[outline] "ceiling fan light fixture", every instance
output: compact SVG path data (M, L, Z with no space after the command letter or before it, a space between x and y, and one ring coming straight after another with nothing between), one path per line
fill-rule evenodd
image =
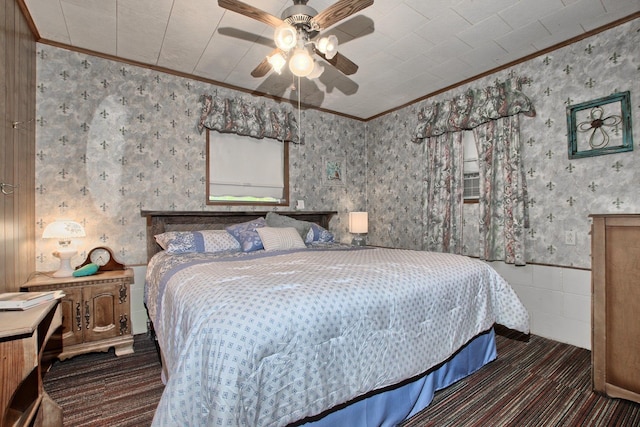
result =
M306 77L310 75L314 69L314 65L315 63L313 59L309 54L307 50L298 48L293 51L293 53L289 61L289 68L292 73L296 76L301 77Z
M267 59L272 68L277 74L281 74L281 72L283 68L286 63L286 60L283 55L279 52L267 57Z
M326 47L326 51L325 56L327 59L331 59L337 54L338 48L338 40L336 36L335 35L331 35L328 37L328 41Z
M319 13L314 8L307 6L308 0L292 0L293 5L284 9L280 19L270 13L245 3L241 0L218 0L218 5L224 9L239 14L275 28L274 35L274 40L279 52L286 61L293 51L304 49L307 53L299 53L289 61L289 67L296 76L309 76L314 68L314 61L311 57L312 54L317 54L327 61L336 69L345 75L351 75L358 71L358 66L350 60L342 55L336 59L338 44L337 36L329 36L322 40L315 41L321 30L328 28L372 5L375 0L338 0L330 6ZM275 68L271 63L278 64L275 57L271 62L265 57L251 73L254 78L264 77L270 70ZM314 48L309 48L312 43Z
M316 46L319 51L324 54L327 59L332 59L336 55L338 48L338 39L334 34L329 36L320 38Z
M285 23L279 26L275 29L274 36L274 40L278 48L284 51L288 51L296 46L298 37L297 33L295 28Z
M328 42L328 38L326 37L321 37L316 44L317 49L322 53L326 53L326 47Z

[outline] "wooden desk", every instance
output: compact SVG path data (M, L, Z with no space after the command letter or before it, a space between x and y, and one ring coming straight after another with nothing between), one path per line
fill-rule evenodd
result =
M62 318L59 301L55 300L23 311L0 311L0 373L1 377L0 394L0 427L9 426L62 426L62 410L44 391L42 379L62 348L61 330Z

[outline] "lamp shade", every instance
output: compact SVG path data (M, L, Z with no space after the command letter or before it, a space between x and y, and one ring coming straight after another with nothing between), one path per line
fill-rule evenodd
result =
M274 36L274 40L278 48L285 51L288 51L297 45L297 33L295 28L285 23L279 26L275 29Z
M349 232L354 233L363 234L368 233L368 212L349 212Z
M331 36L320 38L318 45L318 49L324 54L327 59L332 59L336 55L338 47L338 38L334 35L329 35Z
M42 236L44 238L56 238L62 240L68 240L72 238L82 237L86 236L84 228L80 223L69 220L57 220L48 224L45 229Z
M295 49L289 61L289 67L291 72L296 76L305 77L311 74L314 68L314 61L307 51L308 50L297 48L299 49Z
M60 260L60 266L58 270L53 273L53 277L71 277L74 271L71 267L70 263L70 259L78 253L71 244L71 239L76 238L85 237L85 231L82 225L77 222L69 220L56 220L46 226L42 236L44 238L58 239L59 250L52 254Z
M282 69L286 63L286 60L283 55L279 52L278 52L269 57L268 55L267 59L269 63L272 67L275 72L279 74L281 74Z

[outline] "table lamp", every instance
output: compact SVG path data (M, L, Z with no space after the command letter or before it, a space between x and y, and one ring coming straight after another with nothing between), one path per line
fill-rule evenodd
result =
M85 231L82 225L78 222L67 220L56 220L46 226L42 236L44 238L58 239L58 250L52 254L60 260L60 266L58 270L53 273L53 277L71 277L74 271L70 264L71 258L77 254L77 250L72 245L71 239L81 237L85 237Z
M356 234L353 239L351 244L354 246L365 246L366 242L365 237L362 235L368 233L368 212L349 212L349 233Z

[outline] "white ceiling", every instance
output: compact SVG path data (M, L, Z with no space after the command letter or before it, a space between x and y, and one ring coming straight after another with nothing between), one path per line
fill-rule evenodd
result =
M373 5L323 31L321 35L335 34L340 41L339 52L360 66L356 74L345 76L326 63L324 75L316 80L301 79L302 103L362 119L366 119L460 82L629 16L640 12L640 0L376 0ZM23 0L43 42L52 42L155 66L249 90L297 100L297 92L291 91L292 75L271 73L257 80L249 74L274 48L272 27L220 7L215 0ZM280 18L283 9L293 4L291 0L243 0L249 4ZM320 12L338 0L309 0L308 5Z

